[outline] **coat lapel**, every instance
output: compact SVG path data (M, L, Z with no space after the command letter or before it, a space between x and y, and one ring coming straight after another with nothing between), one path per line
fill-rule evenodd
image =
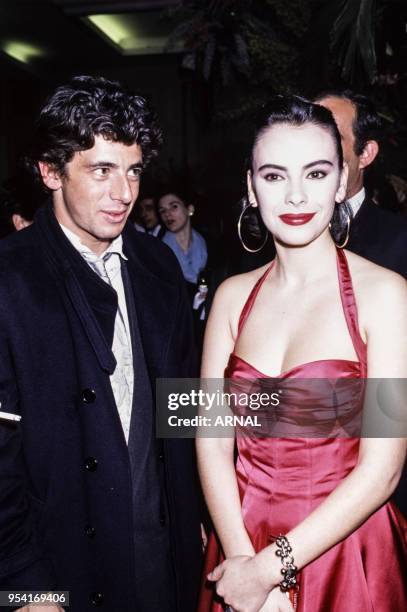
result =
M117 310L117 297L116 292L93 272L88 265L70 243L60 228L53 212L52 205L50 204L36 215L36 227L41 235L41 241L49 263L59 283L64 284L65 294L78 317L85 333L95 353L101 368L110 375L115 369L116 361L111 349L114 331L114 322Z
M168 347L171 337L177 296L175 287L169 283L170 279L163 279L156 276L144 265L138 256L133 241L124 234L124 251L128 259L126 265L133 293L134 303L143 350L150 378L153 382L163 372L168 352Z
M364 257L366 250L370 244L375 242L378 230L377 223L377 219L375 213L374 204L373 206L367 197L366 197L351 224L350 238L347 248Z

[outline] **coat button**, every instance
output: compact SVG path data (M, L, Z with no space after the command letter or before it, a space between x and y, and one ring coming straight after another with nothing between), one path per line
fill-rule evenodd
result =
M85 528L85 533L89 538L93 538L96 534L96 529L91 525L87 525Z
M93 472L96 471L98 464L98 462L96 458L92 457L88 457L85 461L85 468L89 471Z
M166 520L164 515L160 515L159 521L161 525L165 525L166 521Z
M96 398L96 394L94 390L87 388L82 391L82 401L87 404L92 403L94 402Z
M98 592L93 592L90 597L91 601L91 603L95 606L99 606L103 603L104 597L104 596L102 593Z
M160 452L159 455L159 459L162 463L164 460L164 452Z

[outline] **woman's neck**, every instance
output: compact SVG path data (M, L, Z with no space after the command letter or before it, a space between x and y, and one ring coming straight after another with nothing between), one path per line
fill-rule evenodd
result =
M186 253L189 248L192 241L192 229L190 223L187 223L183 228L176 232L175 237L180 248Z
M295 247L289 246L276 242L276 259L274 267L274 277L277 282L282 282L295 288L295 286L304 286L324 278L332 274L332 266L336 259L336 248L328 230L312 242L303 246Z

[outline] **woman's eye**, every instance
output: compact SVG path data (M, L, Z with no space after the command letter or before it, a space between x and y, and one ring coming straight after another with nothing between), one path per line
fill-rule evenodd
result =
M264 179L267 181L272 182L283 180L283 177L280 175L272 173L271 173L264 175Z
M326 173L320 170L315 170L311 172L310 172L308 176L309 178L316 179L320 179L325 177L326 175Z

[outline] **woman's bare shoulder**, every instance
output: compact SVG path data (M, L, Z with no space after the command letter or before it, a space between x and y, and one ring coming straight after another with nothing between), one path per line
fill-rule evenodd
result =
M404 277L393 271L374 263L367 259L347 250L346 254L353 282L360 283L370 287L373 282L374 288L388 285L396 287L399 286L402 290L406 285L406 281Z
M223 281L216 292L215 298L217 301L222 300L222 302L226 302L246 299L258 280L260 279L270 266L270 263L263 266L252 271L232 276Z
M268 269L270 264L268 264L252 271L230 277L223 282L217 290L214 299L209 318L211 322L216 320L221 326L223 321L227 320L232 337L236 339L239 319L246 302L252 290L256 283Z
M360 256L346 250L346 255L348 262L358 306L366 312L377 311L380 309L395 309L407 307L407 284L406 279L397 273L376 264Z

